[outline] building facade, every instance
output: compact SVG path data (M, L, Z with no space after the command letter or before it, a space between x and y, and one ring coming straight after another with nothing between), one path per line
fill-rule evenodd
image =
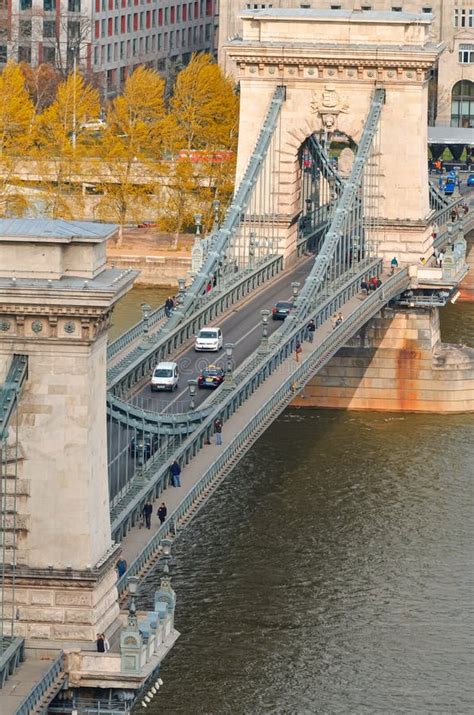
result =
M70 71L76 62L90 74L96 75L104 93L107 97L116 93L135 66L145 64L167 74L175 67L186 63L194 51L213 52L215 44L215 0L66 0L0 0L0 66L8 60L25 61L32 64L49 63L64 72Z
M301 8L369 11L422 12L433 16L432 32L434 41L446 43L446 47L440 58L434 71L429 102L429 124L448 125L457 127L474 128L474 0L272 0L272 2L248 2L241 0L220 0L219 23L219 60L224 70L233 74L234 68L226 56L224 49L225 43L231 38L242 35L242 23L240 13L248 11L264 10L268 8Z

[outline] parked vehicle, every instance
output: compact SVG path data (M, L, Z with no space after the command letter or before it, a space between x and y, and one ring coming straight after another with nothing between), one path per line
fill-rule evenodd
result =
M167 390L172 391L178 387L179 374L177 362L160 362L154 369L152 374L150 386L152 391L163 390Z
M224 376L224 371L221 367L214 365L208 365L205 369L204 368L198 377L198 388L215 388L219 386L223 382Z
M450 179L448 178L445 183L444 186L444 194L448 196L453 194L456 187L456 182L454 179Z
M286 301L281 301L276 303L272 310L272 320L284 320L289 314L293 308L293 303Z
M466 181L466 185L469 186L474 186L474 174L469 174Z
M196 337L195 344L195 351L219 351L223 345L223 336L220 328L202 328Z

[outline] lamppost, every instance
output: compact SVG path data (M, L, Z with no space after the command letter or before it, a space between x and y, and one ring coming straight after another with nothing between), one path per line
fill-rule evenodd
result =
M233 373L232 356L234 345L233 343L226 343L224 347L226 355L226 369L224 381L223 385L224 389L233 389L235 386L235 382Z
M217 231L219 229L220 225L219 220L220 200L216 199L212 202L213 213L214 215L213 231Z
M201 234L202 220L202 214L198 213L197 212L194 216L195 225L196 229L196 236L198 239Z
M291 283L292 292L293 298L293 302L295 302L298 295L299 290L300 286L300 282L296 282L296 281Z
M189 379L191 380L188 380L188 384L190 397L190 409L191 411L195 409L195 399L197 384L197 380L193 379Z
M178 278L178 295L177 300L179 305L182 305L184 301L184 296L186 280L185 278Z
M142 335L142 342L145 347L148 346L149 340L149 315L151 308L149 304L144 303L141 304L142 318L142 326L143 330Z
M263 353L268 351L268 323L270 312L267 308L260 311L262 320L262 336L261 343L258 351Z
M130 576L127 581L127 586L131 597L128 614L128 626L133 629L137 629L137 622L136 611L135 596L138 590L139 578L135 576Z
M255 250L256 240L256 236L255 232L251 231L249 234L249 268L252 269L254 264Z
M311 197L309 197L305 199L306 207L306 213L308 217L311 215L312 208L312 204L313 202Z
M172 541L166 538L161 540L161 544L163 555L164 561L163 570L163 574L168 575L170 572L169 563L171 559L171 551Z

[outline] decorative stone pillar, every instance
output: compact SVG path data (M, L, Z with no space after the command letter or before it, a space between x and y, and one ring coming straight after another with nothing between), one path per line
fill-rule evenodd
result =
M21 463L16 525L16 631L28 639L40 638L50 641L95 641L97 633L112 628L119 611L117 596L115 565L118 547L111 540L107 466L106 401L106 360L107 330L113 305L131 286L136 273L105 268L105 243L116 232L116 226L81 222L0 220L0 375L4 377L14 353L28 355L28 377L18 407ZM13 561L13 519L7 536L6 579L11 580L8 563ZM12 592L6 588L4 609L13 608Z

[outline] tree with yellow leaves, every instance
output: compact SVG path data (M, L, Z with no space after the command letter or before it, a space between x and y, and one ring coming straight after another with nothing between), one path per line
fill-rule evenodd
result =
M123 94L115 98L111 104L107 116L106 127L100 142L100 148L103 170L103 180L102 184L103 198L97 206L96 215L102 218L115 220L120 225L119 244L121 243L125 222L132 220L136 222L143 221L147 211L155 211L153 207L163 145L163 137L167 124L164 97L164 81L156 71L140 66L127 79Z
M199 206L198 202L200 190L199 179L196 175L196 166L187 158L177 158L168 164L168 172L161 191L159 227L162 231L172 234L171 248L175 251L178 247L179 234L193 226L194 220L194 214Z
M0 216L11 215L22 215L27 207L27 200L18 190L15 185L15 173L19 163L23 158L30 145L31 133L31 127L34 113L33 106L26 90L24 77L18 66L9 62L0 75Z
M37 117L34 132L34 143L33 154L37 161L38 173L47 178L45 199L51 218L72 218L78 204L82 203L82 193L78 190L79 186L71 181L81 168L81 160L97 152L94 145L95 141L87 128L87 123L98 118L100 109L98 91L86 83L79 73L69 75L65 81L59 84L55 101Z
M182 147L187 149L215 151L236 149L238 121L238 98L235 93L232 81L224 76L221 70L209 54L195 54L186 68L179 73L175 84L173 96L170 102L171 115L177 127L177 137Z

